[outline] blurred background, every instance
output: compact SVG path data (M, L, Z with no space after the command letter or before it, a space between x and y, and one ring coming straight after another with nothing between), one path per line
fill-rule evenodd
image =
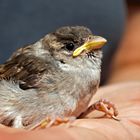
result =
M105 83L110 72L111 63L113 59L114 53L118 50L116 50L120 44L125 32L128 16L132 14L135 8L132 8L140 4L139 0L123 1L125 0L85 0L87 1L81 0L27 0L29 1L21 0L0 0L0 63L4 63L17 48L33 43L41 38L49 32L53 31L57 28L61 26L72 25L83 25L88 27L92 30L94 34L100 35L104 37L108 40L108 44L103 48L104 54L102 68L102 73L101 84Z

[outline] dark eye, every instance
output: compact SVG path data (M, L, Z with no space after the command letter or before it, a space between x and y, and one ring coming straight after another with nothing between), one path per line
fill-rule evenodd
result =
M75 47L73 43L69 43L65 45L65 48L70 51L74 50Z

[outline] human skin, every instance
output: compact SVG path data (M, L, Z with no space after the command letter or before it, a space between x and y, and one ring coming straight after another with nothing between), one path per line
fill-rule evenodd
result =
M140 80L140 4L138 5L131 5L127 8L129 8L129 12L126 27L125 32L121 42L118 50L115 55L114 59L112 63L111 73L109 77L108 83L112 83L121 82Z
M72 126L68 128L65 124L57 127L49 128L42 130L30 131L26 131L22 129L17 129L5 127L1 125L0 130L0 139L5 140L39 140L37 139L46 140L46 139L53 140L61 140L65 139L70 140L94 140L92 139L99 140L130 140L139 140L140 138L140 79L140 54L139 56L140 48L140 8L131 8L129 19L128 17L128 22L124 36L122 41L120 45L120 48L116 54L112 67L112 72L110 75L107 86L101 87L91 101L91 104L100 99L100 98L104 98L109 100L113 102L118 108L119 112L119 117L120 121L116 121L112 119L106 118L94 118L103 115L95 111L89 114L88 118L82 119L78 119L70 125Z

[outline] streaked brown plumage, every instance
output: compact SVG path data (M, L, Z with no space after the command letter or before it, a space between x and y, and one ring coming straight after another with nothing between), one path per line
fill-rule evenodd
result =
M29 128L48 116L64 117L68 117L73 116L77 117L83 112L87 109L88 104L91 98L95 93L98 87L100 79L100 69L102 53L100 49L105 42L105 40L100 44L96 45L95 48L90 48L93 46L88 44L84 49L76 52L77 56L73 56L75 50L87 42L91 42L96 39L88 28L81 26L76 26L74 27L64 27L60 28L54 32L47 35L43 38L37 42L31 45L21 48L14 53L4 64L0 65L0 104L0 123L13 127L18 127Z

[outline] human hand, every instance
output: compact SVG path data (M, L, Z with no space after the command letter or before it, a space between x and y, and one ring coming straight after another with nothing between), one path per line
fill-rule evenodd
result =
M30 131L26 131L22 129L17 129L9 128L2 126L1 125L0 132L0 139L9 140L18 140L18 139L22 140L26 139L27 140L39 140L37 139L46 140L46 139L53 140L58 139L78 140L82 140L86 139L89 140L93 139L97 140L106 140L110 139L117 140L121 140L132 139L130 140L140 139L140 106L140 82L135 82L131 83L125 83L108 86L100 88L97 93L93 98L91 102L92 103L102 98L108 99L108 100L113 102L118 108L119 114L118 118L122 121L116 121L112 119L106 118L94 118L101 116L101 114L97 112L93 112L87 116L89 118L82 119L78 119L73 123L71 127L68 128L64 125L56 127L49 128L42 130Z

